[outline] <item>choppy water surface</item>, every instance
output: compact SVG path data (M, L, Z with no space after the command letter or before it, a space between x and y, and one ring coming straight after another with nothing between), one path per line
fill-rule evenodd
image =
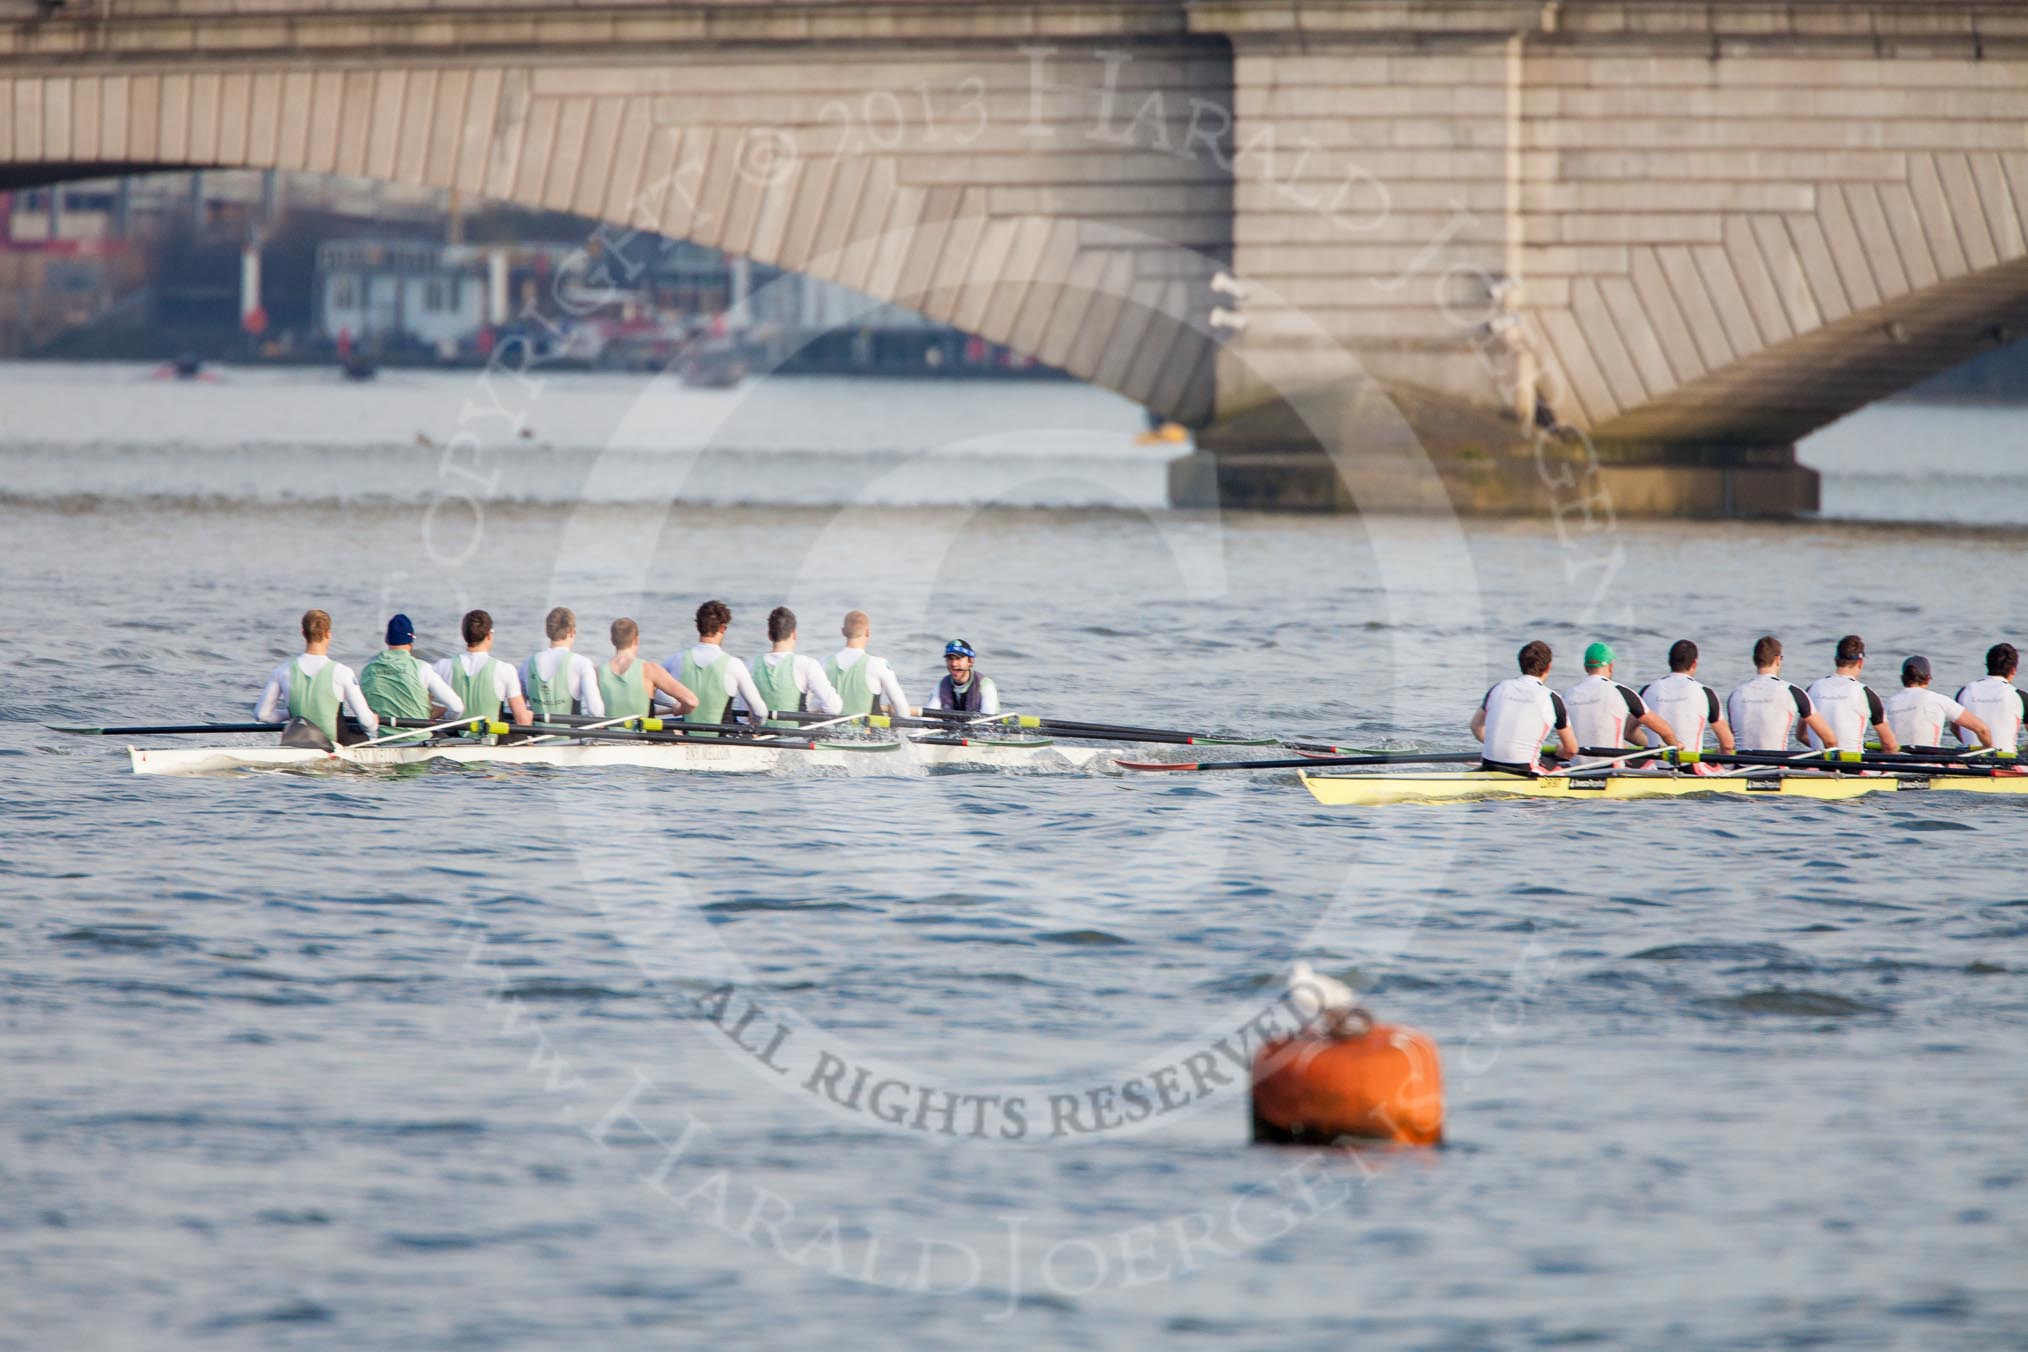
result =
M42 721L242 717L307 604L334 612L342 656L363 661L388 610L406 609L439 652L466 604L493 608L511 656L535 646L549 604L575 605L591 641L616 612L640 616L654 652L675 649L698 599L724 596L746 653L769 606L793 604L817 653L845 607L865 606L913 691L927 689L943 637L971 638L1017 709L1458 745L1470 704L1523 637L1614 641L1643 681L1682 633L1706 645L1705 679L1729 687L1757 633L1784 634L1795 674L1820 675L1837 635L1858 628L1881 661L1922 650L1950 683L1997 637L2023 642L2020 533L1869 526L1639 525L1560 543L1546 525L1179 517L1138 509L1132 411L1080 391L884 387L888 436L802 439L851 508L707 505L769 496L733 456L701 506L548 484L683 483L650 439L558 466L520 449L487 486L402 462L384 435L379 493L321 487L359 463L339 451L262 453L264 433L147 439L125 387L106 382L59 419L12 367L1 532L0 949L6 1088L0 1103L0 1338L26 1346L617 1347L774 1344L1064 1346L1992 1346L2017 1342L2026 1318L2022 1043L2028 1003L2023 802L1952 797L1319 810L1290 777L1079 775L717 779L532 771L134 779L118 742L58 738ZM1452 1144L1439 1152L1345 1156L1247 1148L1239 1079L1224 1052L1296 955L1364 986L1376 1011L1431 1031L1445 1047ZM379 391L309 390L279 379L246 405L280 428L292 402L450 440L461 386L424 384L397 416ZM1114 1124L1101 1105L1166 1070L1184 1102L1149 1121ZM968 454L992 487L965 499L943 475ZM1012 500L1128 504L1010 511L967 505L1002 491Z

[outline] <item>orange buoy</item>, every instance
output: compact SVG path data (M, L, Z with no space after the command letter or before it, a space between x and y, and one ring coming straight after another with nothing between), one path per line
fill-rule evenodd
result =
M1253 1139L1258 1142L1325 1145L1346 1137L1424 1145L1442 1142L1443 1100L1440 1059L1435 1041L1413 1028L1372 1023L1361 1011L1338 1023L1336 1032L1308 1031L1266 1043L1254 1058L1252 1098Z

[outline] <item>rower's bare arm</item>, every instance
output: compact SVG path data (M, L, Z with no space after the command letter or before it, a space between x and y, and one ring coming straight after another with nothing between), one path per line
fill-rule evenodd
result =
M1813 711L1804 721L1805 728L1814 734L1823 747L1828 749L1837 746L1837 737L1826 720L1819 714Z
M1570 761L1577 759L1579 752L1579 744L1574 730L1566 726L1557 730L1560 753L1563 760Z
M1900 751L1898 740L1885 722L1874 724L1875 732L1879 738L1882 751L1889 753L1896 753Z
M1482 707L1474 712L1470 724L1470 730L1475 739L1483 743L1484 737L1485 711Z
M1960 731L1969 733L1978 739L1978 745L1982 747L1991 747L1995 745L1993 735L1988 725L1971 712L1967 711L1961 713L1955 721L1955 725Z
M1654 733L1666 746L1680 746L1679 741L1671 725L1658 714L1650 711L1643 714L1638 721L1640 726Z
M527 726L532 724L533 720L531 712L524 697L519 694L510 697L509 704L514 723L520 726Z
M1721 719L1709 725L1716 737L1720 751L1729 754L1735 752L1736 744L1732 730L1727 720Z
M667 697L676 707L678 713L687 714L698 706L699 698L658 663L644 662L644 677L653 690Z

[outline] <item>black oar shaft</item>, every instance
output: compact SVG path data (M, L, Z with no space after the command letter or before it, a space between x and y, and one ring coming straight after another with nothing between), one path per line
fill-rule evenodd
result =
M129 735L281 732L286 725L279 723L248 722L244 723L209 723L91 727L76 725L46 725L55 731L76 735Z
M1217 734L1174 729L1153 728L1036 716L1004 715L988 716L966 711L924 709L924 719L947 723L995 721L1048 736L1171 744L1221 743L1230 740Z
M647 732L610 729L564 729L547 733L538 725L533 728L515 728L516 733L533 732L540 736L582 741L606 741L657 744L692 744L722 747L753 747L767 749L810 750L818 744L805 738L731 738L673 731Z
M1164 771L1265 770L1361 767L1409 764L1477 764L1481 759L1480 752L1454 752L1450 753L1410 753L1333 757L1313 757L1201 762L1142 762L1119 760L1115 762L1124 768L1137 770Z
M1904 757L1891 753L1870 753L1854 757L1823 753L1813 753L1799 757L1786 752L1703 752L1689 757L1664 756L1673 764L1697 763L1777 768L1795 772L1848 772L1864 770L1936 775L1966 775L1983 777L2015 768L2019 762L1986 758L1971 760L1940 760L1923 757Z

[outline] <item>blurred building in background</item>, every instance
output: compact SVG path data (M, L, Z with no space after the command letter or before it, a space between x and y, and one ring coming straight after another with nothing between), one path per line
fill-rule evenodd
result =
M509 335L526 340L557 361L642 370L685 362L694 379L723 384L757 369L906 374L1052 374L999 348L838 286L750 263L687 242L608 228L570 216L450 199L438 191L324 176L234 171L155 174L0 193L0 356L161 359L181 354L233 360L477 363Z

